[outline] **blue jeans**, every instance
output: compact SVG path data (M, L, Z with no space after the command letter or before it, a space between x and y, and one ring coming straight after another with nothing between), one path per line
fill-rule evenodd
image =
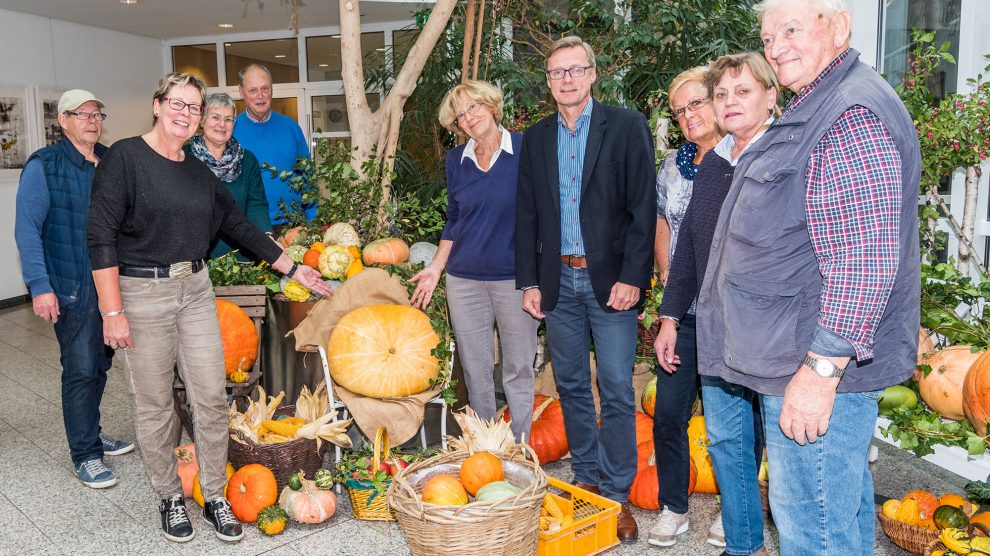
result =
M762 458L762 435L757 432L760 428L759 415L755 410L758 395L746 387L729 383L718 377L702 376L702 396L704 407L706 429L710 442L709 449L721 496L723 525L726 539L726 552L731 555L750 555L764 546L764 529L762 505L757 481L758 463Z
M637 311L606 312L602 309L594 295L587 270L561 265L560 292L555 309L545 312L554 375L564 415L566 433L572 456L572 465L575 481L598 486L603 496L621 503L627 502L629 490L636 473L635 404L632 377L637 337ZM594 338L597 382L601 404L601 427L599 431L590 384L589 343Z
M656 453L664 456L657 458L657 471L659 479L658 503L676 513L683 514L688 511L688 491L690 475L690 450L687 429L698 390L697 385L698 381L695 315L685 314L677 333L676 353L680 358L680 364L674 374L660 370L657 374L657 392L653 430Z
M770 476L770 501L775 523L779 531L781 556L869 555L874 554L874 501L873 482L867 459L878 411L876 399L880 391L837 394L827 432L816 441L802 446L784 436L778 424L783 397L761 395L761 404L765 426Z
M63 421L72 460L75 466L86 460L103 457L102 443L99 437L100 427L100 405L113 355L113 351L103 343L102 323L94 287L91 285L83 290L79 298L71 303L59 296L59 316L54 328L60 350Z

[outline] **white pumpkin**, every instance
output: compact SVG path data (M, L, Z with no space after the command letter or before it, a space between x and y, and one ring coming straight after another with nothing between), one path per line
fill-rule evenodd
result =
M412 245L409 250L409 262L412 264L418 264L429 265L433 259L438 249L438 246L428 242L417 242Z
M324 233L324 243L328 245L332 245L353 246L360 247L361 242L358 234L351 224L344 222L339 222L331 225Z

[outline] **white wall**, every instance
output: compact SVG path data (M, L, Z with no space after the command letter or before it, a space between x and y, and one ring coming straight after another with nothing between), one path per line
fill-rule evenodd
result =
M161 40L0 9L0 19L3 23L5 48L0 49L0 84L5 85L61 89L82 88L90 91L106 103L107 118L103 142L108 145L116 140L142 133L150 128L150 98L164 70ZM19 257L13 237L17 181L0 178L0 262L0 301L27 293L21 277Z
M855 0L847 2L847 6L852 16L852 27L851 46L861 52L860 60L873 67L877 67L878 46L880 42L880 32L879 28L880 16L880 0Z

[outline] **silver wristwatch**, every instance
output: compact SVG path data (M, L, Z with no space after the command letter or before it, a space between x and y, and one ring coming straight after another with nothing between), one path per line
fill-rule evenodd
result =
M846 370L839 367L827 359L817 359L807 355L803 362L803 364L809 367L819 376L823 378L841 378Z

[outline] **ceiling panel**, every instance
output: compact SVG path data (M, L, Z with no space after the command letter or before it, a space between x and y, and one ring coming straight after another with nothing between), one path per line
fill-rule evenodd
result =
M287 30L291 11L286 0L140 0L136 5L125 5L116 0L0 0L0 8L145 36L167 39L233 33ZM361 5L363 23L374 23L411 19L413 13L432 2L365 1ZM300 28L313 28L339 25L338 2L334 0L304 0L300 13ZM234 24L234 29L225 30L216 27L222 23Z

